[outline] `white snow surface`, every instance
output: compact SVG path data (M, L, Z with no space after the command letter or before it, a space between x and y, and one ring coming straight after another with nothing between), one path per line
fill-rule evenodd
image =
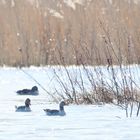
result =
M85 0L63 0L64 2L65 3L70 7L74 9L75 11L76 7L76 4L84 5ZM92 0L87 0L85 1L90 2Z
M63 19L63 16L58 12L52 9L48 9L49 11L52 15L61 19Z
M48 95L37 85L35 81L31 79L24 73L19 69L5 67L7 68L0 68L0 140L63 140L98 140L140 140L140 117L135 117L135 113L132 118L126 118L125 111L118 107L113 105L73 105L65 106L66 116L62 117L54 116L46 116L43 110L45 108L58 108L58 104L49 102ZM32 67L30 68L26 68L23 70L32 75L36 79L50 92L54 85L53 80L52 67L42 68L38 68ZM21 89L26 88L30 88L36 84L39 88L40 93L38 96L21 96L16 94L15 91ZM28 97L31 99L31 106L32 112L15 112L14 105L24 105L24 100Z

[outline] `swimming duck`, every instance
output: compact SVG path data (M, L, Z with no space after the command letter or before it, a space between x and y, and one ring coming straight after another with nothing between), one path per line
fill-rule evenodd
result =
M28 97L25 101L25 106L15 106L16 110L16 112L31 112L30 105L31 105L31 101Z
M59 110L58 110L44 109L44 110L46 113L46 115L51 116L62 116L66 115L65 111L64 110L64 106L66 105L64 101L63 101L61 102L60 102L59 106Z
M37 86L33 86L32 89L28 89L18 90L16 93L20 95L38 95L39 94L38 87Z

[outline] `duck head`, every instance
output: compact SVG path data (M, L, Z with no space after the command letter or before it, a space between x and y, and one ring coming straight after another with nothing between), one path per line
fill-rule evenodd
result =
M25 106L28 107L31 105L31 101L28 97L25 101Z
M67 104L63 101L61 101L59 106L60 108L60 110L64 110L64 106Z
M32 89L32 91L38 91L38 87L37 86L33 86Z

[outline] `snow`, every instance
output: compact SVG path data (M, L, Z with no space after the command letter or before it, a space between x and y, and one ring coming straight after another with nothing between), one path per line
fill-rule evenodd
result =
M43 109L48 108L58 108L58 104L50 102L50 98L42 88L37 85L37 84L34 80L30 78L24 73L25 72L31 75L47 90L51 93L53 92L53 88L59 86L55 83L55 79L53 73L54 68L59 72L61 71L62 67L46 67L42 67L38 68L34 67L28 68L23 68L24 71L17 68L7 68L9 67L0 68L0 140L47 140L62 140L60 139L69 140L105 140L140 140L139 132L140 128L139 126L140 122L140 117L135 117L135 110L132 117L128 119L125 115L125 111L117 106L111 105L73 105L65 106L66 116L61 117L57 116L51 117L45 115ZM38 96L21 96L16 94L15 91L21 89L26 88L30 88L35 85L39 87L40 95ZM27 97L31 98L31 106L32 112L15 112L14 105L22 105ZM72 71L79 73L78 72L77 67L72 66ZM63 77L64 71L61 76ZM137 74L136 70L134 74Z
M84 3L83 0L64 0L64 3L68 4L66 5L72 8L73 8L74 11L76 8L76 4L84 5L82 4Z
M63 19L63 16L58 12L52 9L49 9L48 7L50 14L51 14L56 17L62 19Z
M13 0L11 0L11 7L15 7L15 1Z

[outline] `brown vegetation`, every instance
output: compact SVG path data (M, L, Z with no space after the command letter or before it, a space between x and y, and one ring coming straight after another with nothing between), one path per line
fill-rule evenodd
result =
M128 1L129 0L83 0L83 5L77 3L75 9L69 6L61 0L0 0L0 19L1 23L0 32L0 65L24 66L35 65L47 65L64 64L69 65L74 64L78 65L82 64L95 65L106 64L110 65L110 62L116 64L124 63L122 64L139 63L140 61L140 56L139 58L140 50L139 44L140 42L140 22L139 18L140 12L140 2L132 0ZM54 11L61 15L57 18L55 14L54 16Z

